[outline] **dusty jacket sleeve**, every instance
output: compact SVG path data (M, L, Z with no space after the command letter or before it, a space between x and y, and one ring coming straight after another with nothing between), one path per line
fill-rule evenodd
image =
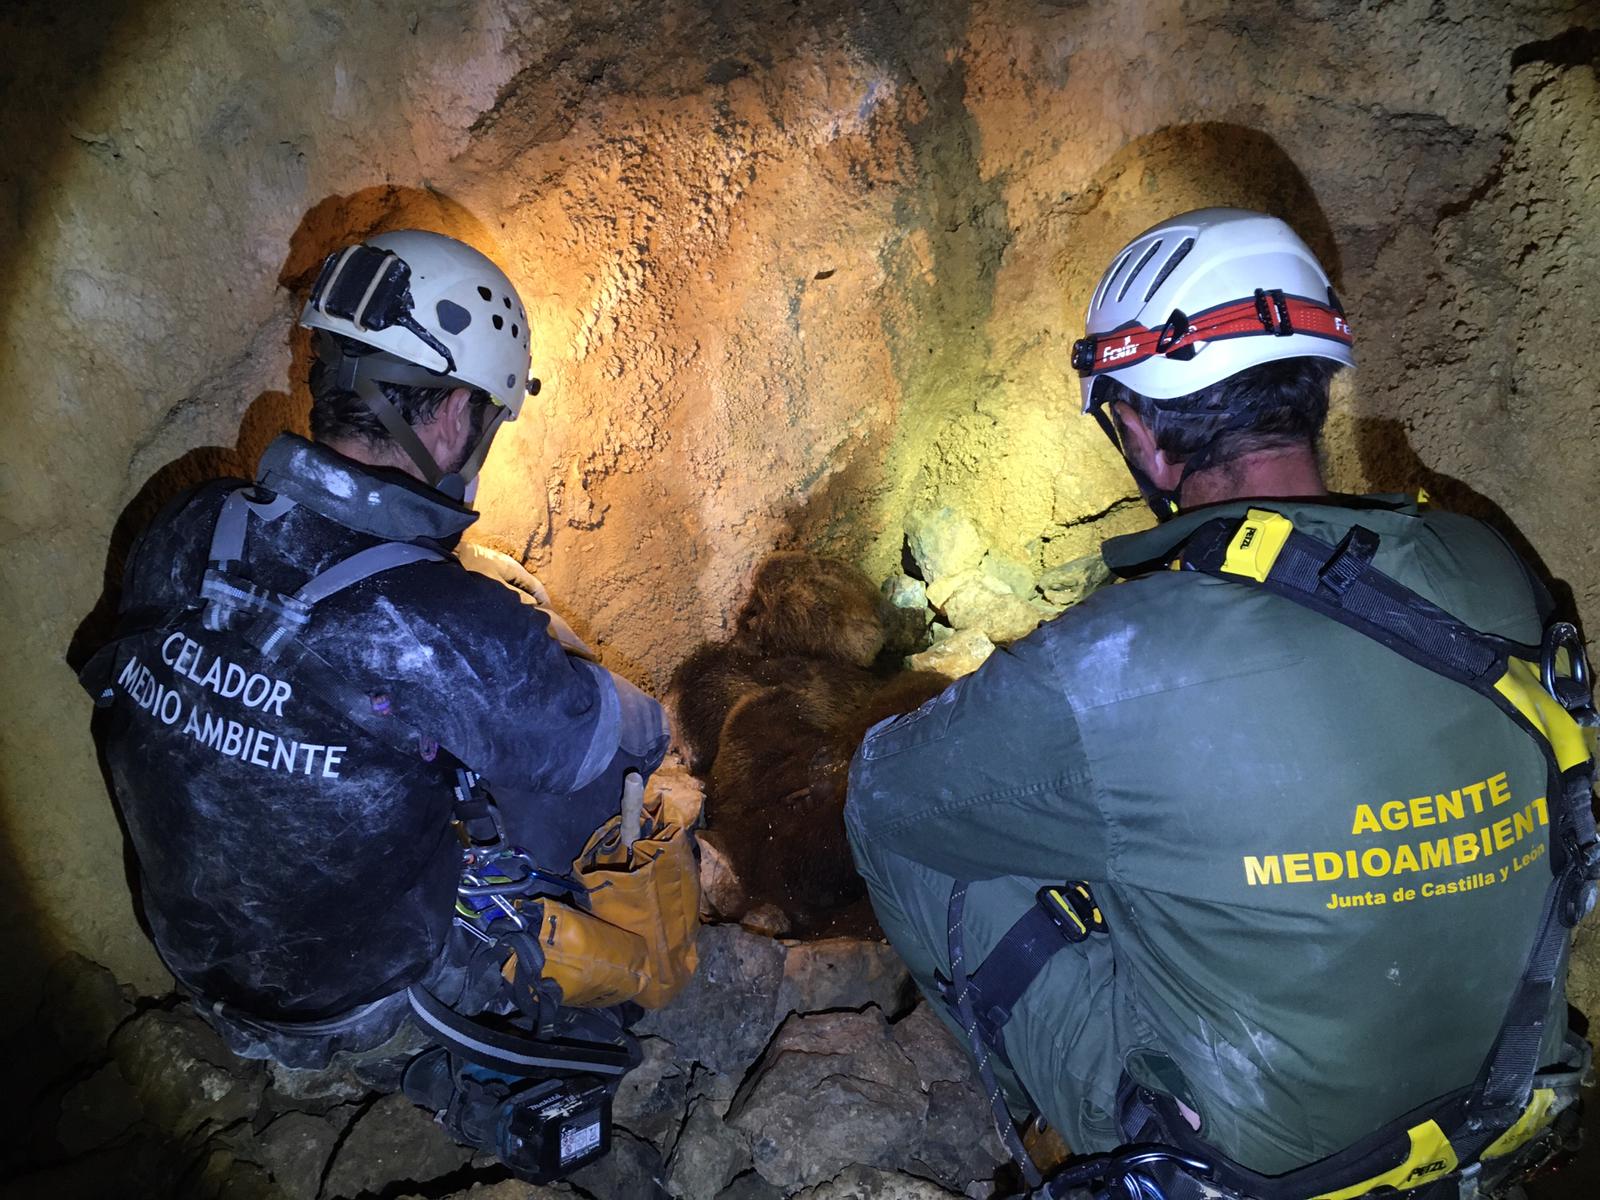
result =
M570 654L548 633L548 616L499 582L448 563L416 565L393 572L388 591L366 599L365 620L356 615L347 634L350 648L366 675L386 682L398 713L495 786L557 794L574 792L598 776L623 748L644 757L668 740L661 706L596 664ZM336 641L340 636L331 620L324 627Z
M912 713L878 724L868 733L851 766L845 821L856 850L880 849L954 877L968 880L1015 874L1041 878L1105 878L1107 836L1070 706L1058 680L1049 626L1024 641L996 651L982 667Z

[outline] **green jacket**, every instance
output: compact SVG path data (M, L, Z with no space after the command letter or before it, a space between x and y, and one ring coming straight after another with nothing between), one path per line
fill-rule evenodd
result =
M1257 589L1194 572L1159 570L1099 591L916 711L872 729L852 766L846 824L884 927L926 990L949 971L943 930L951 880L969 880L966 959L976 965L1046 883L1082 879L1092 884L1111 931L1055 956L1018 1005L1003 1035L1016 1075L1034 1102L1079 1151L1106 1150L1120 1141L1110 1113L1121 1072L1180 1097L1201 1115L1201 1133L1224 1153L1259 1172L1279 1173L1329 1155L1430 1098L1473 1081L1525 965L1549 879L1545 762L1534 743L1487 700L1338 623ZM1298 529L1334 544L1357 522L1381 536L1374 565L1475 628L1537 643L1543 621L1525 568L1498 535L1477 521L1383 497L1253 505L1289 515ZM1102 548L1113 569L1160 559L1204 521L1253 507L1243 502L1200 510ZM1551 1057L1565 1019L1551 1022Z

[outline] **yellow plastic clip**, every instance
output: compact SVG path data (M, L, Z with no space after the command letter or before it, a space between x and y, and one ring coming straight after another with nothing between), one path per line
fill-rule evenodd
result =
M1076 910L1066 899L1057 888L1046 888L1046 893L1053 902L1060 914L1068 918L1081 934L1087 936L1090 928L1079 915Z
M1221 569L1226 572L1260 581L1265 581L1294 528L1291 520L1281 514L1265 510L1251 509L1229 545Z

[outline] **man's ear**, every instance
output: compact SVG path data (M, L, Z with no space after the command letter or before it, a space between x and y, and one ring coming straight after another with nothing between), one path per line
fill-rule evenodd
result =
M1153 432L1138 412L1128 405L1118 402L1113 404L1113 415L1123 439L1125 452L1156 487L1164 491L1176 490L1182 478L1184 462L1170 457L1167 452L1158 446Z
M438 411L438 419L444 423L444 429L452 439L465 436L470 432L472 419L471 410L472 389L467 387L455 387L445 398Z

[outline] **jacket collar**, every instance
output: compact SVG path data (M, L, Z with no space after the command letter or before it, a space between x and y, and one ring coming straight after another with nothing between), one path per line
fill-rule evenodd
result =
M436 541L453 541L478 518L478 513L399 471L364 465L291 433L283 433L268 446L260 461L258 484L352 530L391 541L412 541L422 537Z
M1397 494L1354 496L1333 494L1323 498L1267 498L1241 499L1187 510L1150 529L1111 538L1103 543L1100 552L1108 568L1125 578L1158 568L1171 560L1191 536L1205 523L1220 518L1242 518L1250 508L1263 508L1284 514L1299 524L1347 526L1357 520L1356 514L1392 514L1412 518L1420 513L1414 497Z

